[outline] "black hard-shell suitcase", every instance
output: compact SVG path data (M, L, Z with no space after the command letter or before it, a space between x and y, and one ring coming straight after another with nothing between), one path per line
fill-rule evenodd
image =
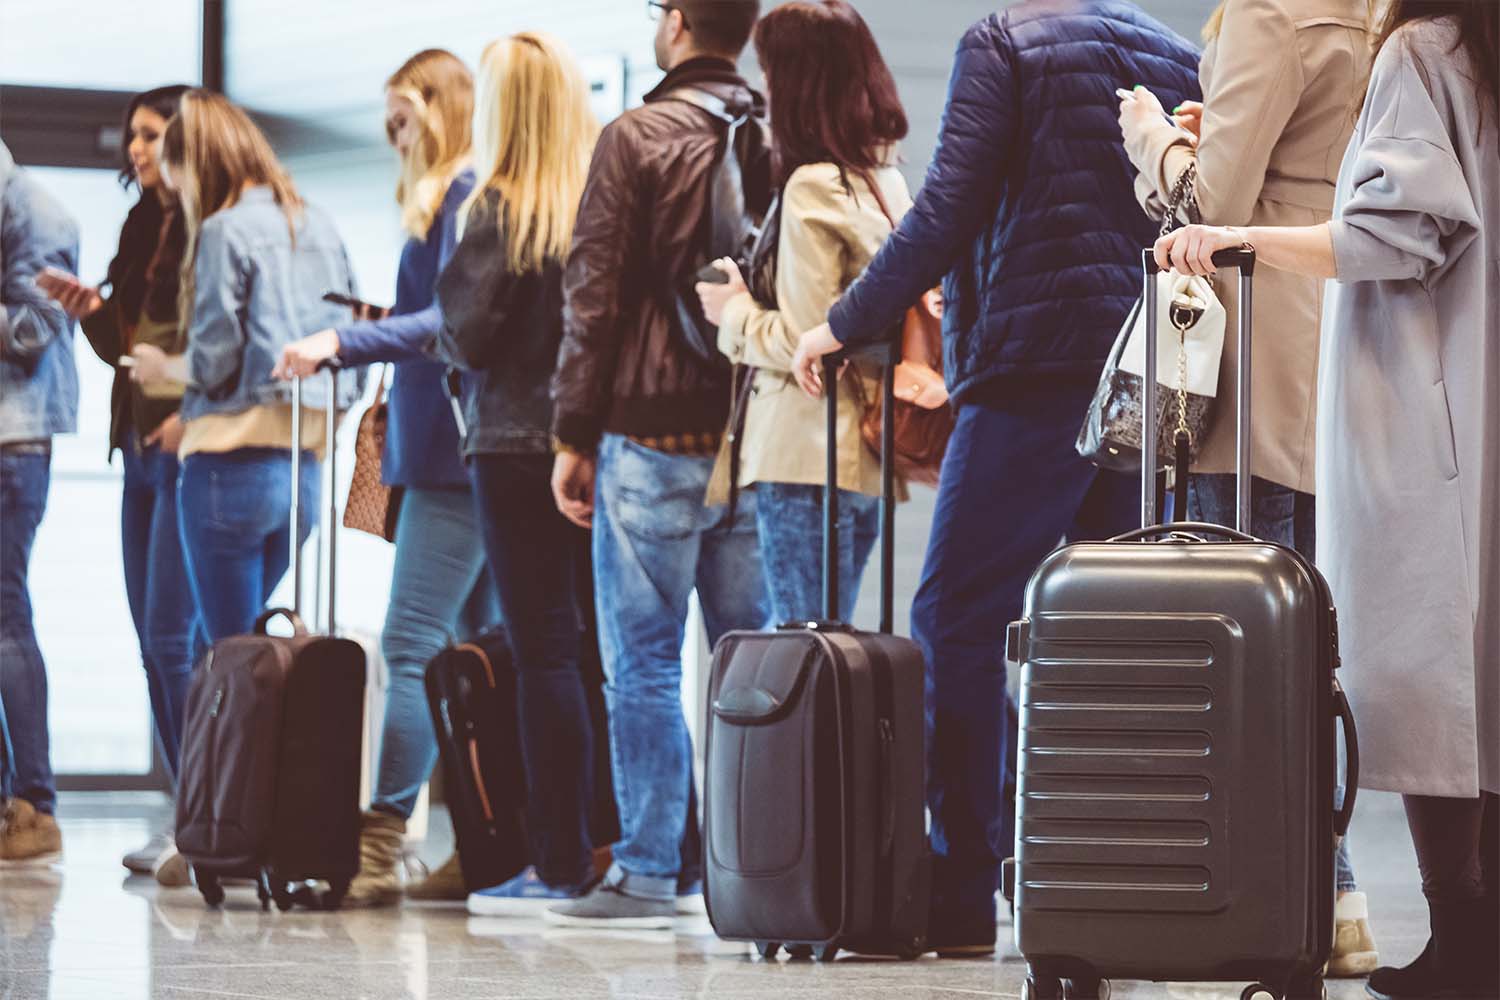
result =
M1041 564L1027 586L1024 619L1010 626L1008 658L1021 664L1021 735L1014 895L1016 945L1029 963L1024 996L1086 998L1105 995L1108 977L1165 981L1254 981L1243 995L1318 999L1334 933L1334 852L1352 814L1359 761L1352 717L1335 678L1339 636L1330 593L1319 571L1295 551L1217 526L1185 522L1156 526L1156 449L1143 449L1143 529L1106 542L1065 545ZM1218 265L1240 273L1239 529L1249 527L1248 427L1253 249L1216 254ZM1335 813L1337 721L1342 718L1348 747L1348 791L1341 812ZM1146 315L1156 317L1156 263L1146 251ZM1156 378L1146 378L1145 414L1155 414ZM1145 372L1156 372L1156 338L1148 337Z
M891 635L892 581L893 464L883 458L880 633L862 632L838 621L836 489L825 490L825 622L790 623L773 632L732 632L713 651L705 776L705 900L713 928L722 939L752 941L767 960L785 946L794 957L834 958L840 950L914 958L925 950L931 874L925 819L924 660L915 642ZM825 377L828 399L828 484L835 484L837 364L828 362ZM886 364L883 455L891 454L893 365Z
M329 593L326 635L307 634L298 610L274 609L260 616L253 633L216 642L194 673L187 708L176 816L176 847L190 861L201 894L211 906L223 901L222 877L254 879L263 909L274 899L282 911L299 902L317 908L337 908L358 868L360 758L366 672L364 649L355 641L333 637L337 510L332 490L328 515ZM293 385L292 566L296 607L301 607L298 483L301 457L301 382ZM295 628L291 638L267 635L267 624L284 615ZM336 414L329 408L327 461L332 472ZM307 882L327 881L327 892L315 891Z

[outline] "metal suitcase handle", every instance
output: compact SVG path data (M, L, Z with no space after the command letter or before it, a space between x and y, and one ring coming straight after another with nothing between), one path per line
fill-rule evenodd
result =
M1250 416L1252 317L1252 291L1256 254L1253 247L1247 244L1241 248L1219 251L1211 258L1217 268L1238 269L1240 289L1237 338L1239 361L1236 425L1236 483L1237 489L1236 526L1242 533L1251 527ZM1144 284L1144 305L1146 316L1145 356L1143 386L1143 412L1141 526L1146 529L1157 524L1156 487L1158 458L1152 426L1156 419L1158 346L1156 334L1159 302L1156 276L1161 270L1155 259L1154 247L1143 250Z
M1175 521L1168 524L1139 528L1111 538L1109 542L1125 542L1180 535L1212 534L1243 542L1253 542L1258 540L1245 532L1206 522L1186 521Z
M336 626L335 598L336 590L336 546L339 520L337 493L332 484L336 483L337 378L343 365L331 357L320 364L317 370L328 372L330 381L325 444L329 479L327 545L329 567L328 572L328 600L326 622L326 633L333 636ZM301 562L300 517L300 480L303 445L302 437L303 379L299 378L292 382L292 444L290 529L290 566L293 577L293 610L300 617L303 612L303 578Z

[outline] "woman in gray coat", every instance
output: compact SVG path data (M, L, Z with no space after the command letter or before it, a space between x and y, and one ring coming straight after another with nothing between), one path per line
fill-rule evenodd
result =
M1500 8L1490 0L1394 0L1364 106L1341 170L1333 222L1308 227L1187 227L1157 243L1158 261L1184 273L1209 273L1214 251L1251 242L1267 267L1331 278L1323 318L1317 454L1319 563L1328 577L1342 618L1346 683L1360 723L1363 786L1403 793L1430 913L1433 936L1420 958L1403 969L1377 969L1368 987L1376 997L1494 997L1500 992L1494 950L1500 927L1497 795L1500 791L1500 107Z

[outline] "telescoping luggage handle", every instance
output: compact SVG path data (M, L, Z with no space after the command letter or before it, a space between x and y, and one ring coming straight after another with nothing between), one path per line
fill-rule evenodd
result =
M1212 257L1215 267L1237 269L1239 273L1238 333L1237 338L1239 362L1236 425L1236 529L1248 533L1251 525L1250 422L1251 398L1252 286L1256 260L1255 249L1247 244L1243 247L1216 252ZM1158 524L1156 485L1158 460L1155 428L1159 388L1157 379L1158 351L1157 335L1158 293L1156 277L1160 270L1152 247L1143 251L1145 283L1144 298L1146 326L1144 371L1150 374L1143 379L1143 406L1141 528L1150 528ZM1178 469L1177 475L1187 475L1187 469Z
M888 634L894 631L893 601L895 484L894 449L894 379L899 344L893 342L865 351L835 353L824 357L824 382L826 401L826 471L824 501L824 551L823 582L825 619L830 622L839 621L840 593L839 569L837 432L838 428L838 373L843 364L855 357L878 361L882 366L882 392L880 536L880 631Z
M327 410L325 449L329 478L327 536L328 579L327 634L334 635L336 626L336 549L338 516L336 491L331 484L336 483L336 462L337 398L338 376L342 366L331 358L319 365L319 369L327 371L329 378L329 403ZM303 613L303 585L299 523L301 510L300 481L303 445L302 434L303 380L299 378L292 382L292 437L290 531L290 562L293 579L293 608L296 616L301 617Z

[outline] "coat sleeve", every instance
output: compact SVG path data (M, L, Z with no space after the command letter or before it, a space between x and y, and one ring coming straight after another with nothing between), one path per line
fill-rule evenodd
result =
M487 367L493 357L518 279L517 274L506 264L506 253L499 230L498 201L490 196L473 203L464 233L438 281L435 309L440 319L436 334L436 352L439 358L460 369L477 370Z
M1198 166L1194 193L1203 223L1234 226L1248 225L1265 183L1271 154L1300 102L1304 85L1302 61L1296 28L1280 0L1232 0L1226 7L1208 90L1205 94L1200 141L1195 151L1181 131L1162 118L1136 136L1127 137L1127 150L1164 206L1180 171L1194 158Z
M827 316L834 335L845 346L878 341L897 325L905 311L946 274L956 256L992 219L1015 135L1018 107L1013 84L1012 55L1009 38L994 15L969 30L959 44L934 159L913 206L862 275L849 288Z
M747 293L730 301L720 327L718 344L732 362L775 371L789 371L799 338L807 330L819 325L842 291L847 234L853 209L850 197L837 179L800 173L787 186L784 198L776 280L778 309L763 309Z
M46 266L74 273L78 270L78 231L76 222L41 189L24 176L13 178L4 190L5 207L0 216L0 258L5 261L0 281L0 307L4 312L4 322L0 324L0 355L30 371L57 337L68 336L73 322L61 308L36 286L35 279Z
M79 323L80 329L96 355L112 368L118 366L118 359L123 352L124 337L120 322L119 308L112 297L103 302L100 308L91 314L82 318Z
M564 330L552 383L554 406L553 435L569 447L591 452L600 438L610 405L616 364L623 339L620 318L629 256L638 249L642 151L637 149L626 124L618 119L602 132L594 152L575 227L575 237L564 275Z
M1329 225L1339 282L1409 279L1427 283L1477 238L1482 218L1448 131L1446 115L1438 108L1427 86L1431 71L1418 66L1410 36L1393 38L1376 61L1362 117L1345 164L1341 187L1347 192ZM1426 60L1446 57L1428 53Z
M222 399L232 389L242 370L248 340L244 324L248 297L247 260L233 242L231 233L211 219L201 227L194 267L193 312L187 338L187 359L189 379L208 399Z

